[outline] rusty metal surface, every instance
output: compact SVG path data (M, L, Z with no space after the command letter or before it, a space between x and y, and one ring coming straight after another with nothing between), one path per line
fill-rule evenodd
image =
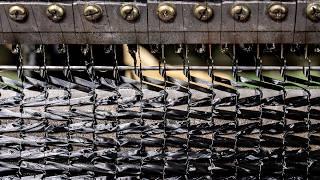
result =
M120 6L126 2L98 1L69 1L57 2L65 7L66 15L62 21L58 23L51 22L46 15L46 7L55 2L33 1L22 1L18 2L12 1L0 1L0 43L28 43L33 44L37 43L50 44L66 43L73 44L122 44L126 43L133 44L166 44L187 43L191 44L198 43L319 43L319 35L320 23L313 22L306 18L305 9L307 4L315 1L307 1L303 0L293 1L234 1L228 0L208 2L208 6L212 7L214 11L214 17L208 22L204 22L200 21L193 16L192 8L199 1L167 1L175 5L177 16L173 22L168 23L160 21L156 14L156 10L159 2L150 0L142 2L131 2L140 8L140 16L136 22L128 22L119 15ZM266 13L269 4L278 2L287 6L288 10L288 14L284 21L278 22L273 21ZM230 14L230 8L235 4L245 4L250 8L251 12L250 19L246 22L238 22L233 19ZM86 20L83 15L83 10L84 6L90 4L97 4L101 6L103 11L102 18L96 22L91 22ZM9 18L8 13L8 8L12 5L22 5L27 8L29 13L25 22L16 22Z

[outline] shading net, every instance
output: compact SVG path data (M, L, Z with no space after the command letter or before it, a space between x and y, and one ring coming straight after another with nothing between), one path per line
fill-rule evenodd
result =
M320 90L318 84L320 79L309 74L310 80L305 80L283 74L285 80L279 80L264 76L256 80L237 75L236 81L217 76L211 82L195 77L188 73L188 62L186 66L187 81L166 77L165 70L160 73L165 77L164 81L144 76L143 71L135 70L139 80L123 76L117 68L117 60L113 58L114 67L110 74L93 68L94 60L89 54L79 63L88 67L83 71L71 70L68 55L65 55L65 69L57 74L44 69L30 72L22 69L23 62L18 52L17 70L19 79L15 79L9 76L1 75L0 148L0 173L3 179L94 179L238 179L315 179L319 178L320 158L319 120ZM42 65L46 67L45 57Z

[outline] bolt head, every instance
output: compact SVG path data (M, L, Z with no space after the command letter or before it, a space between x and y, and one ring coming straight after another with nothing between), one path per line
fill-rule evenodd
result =
M28 12L26 8L24 6L18 5L14 5L9 8L9 17L13 20L18 22L22 22L22 21L26 20L27 16L28 16Z
M157 9L157 14L160 20L164 22L171 22L175 19L176 15L176 9L174 5L173 4L165 3L160 3Z
M237 5L232 6L230 13L234 20L241 22L245 22L249 20L251 13L251 11L248 6L240 4L235 4Z
M196 18L201 21L207 22L208 21L213 17L214 13L213 9L210 6L206 5L202 5L199 4L195 5L193 9L193 13Z
M277 3L276 4L272 4L268 7L268 11L267 12L270 18L275 21L283 21L286 17L288 13L288 9L285 5Z
M50 20L54 22L58 22L62 20L63 19L65 15L65 11L63 7L57 4L51 4L53 5L49 5L46 12L47 16Z
M123 19L130 22L136 21L140 16L140 11L138 7L134 5L130 4L125 4L120 7L120 14Z
M318 22L320 21L320 3L312 3L308 5L306 9L306 14L307 16L311 21Z
M100 19L102 16L102 11L103 13L101 6L100 6L96 4L92 4L94 5L89 5L85 6L83 13L84 17L89 21L96 21L100 20Z

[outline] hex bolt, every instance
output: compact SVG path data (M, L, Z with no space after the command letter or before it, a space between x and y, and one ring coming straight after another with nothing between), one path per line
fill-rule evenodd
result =
M138 7L134 5L130 4L125 4L120 7L120 14L124 20L131 22L136 21L140 16L140 11Z
M50 20L54 22L58 22L62 20L63 19L65 15L65 11L63 7L57 4L51 4L53 5L49 5L46 12L47 16Z
M232 17L233 17L234 20L241 22L245 22L249 20L251 13L251 11L248 6L239 4L237 4L232 7L230 12Z
M28 13L27 9L23 6L19 5L14 5L9 8L9 17L13 20L18 22L22 22L23 21L27 18L28 14Z
M160 3L158 6L157 10L157 14L160 20L167 23L170 22L171 22L175 19L176 15L176 9L174 5L173 4L165 3Z
M102 16L102 9L99 5L93 4L94 5L89 5L85 6L83 13L85 18L89 21L98 21Z
M273 4L272 4L268 7L268 11L267 12L270 18L275 21L283 21L286 17L288 13L288 9L285 5L277 3Z
M202 5L198 4L194 6L193 11L193 15L199 20L205 22L209 21L213 16L214 12L212 8L211 7L207 5Z
M320 3L312 3L308 5L306 9L306 14L307 16L311 21L318 22L320 21Z

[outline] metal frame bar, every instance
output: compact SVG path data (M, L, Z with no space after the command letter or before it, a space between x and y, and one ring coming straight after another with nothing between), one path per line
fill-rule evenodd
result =
M201 22L192 16L192 6L198 2L170 1L177 6L178 13L175 21L171 23L165 23L159 20L156 14L156 8L159 2L149 0L144 3L135 3L141 9L141 18L136 22L127 22L120 17L118 11L123 2L101 1L76 1L56 2L66 6L66 15L65 19L58 23L51 22L46 15L46 6L54 2L28 2L0 1L0 9L2 10L0 14L0 44L5 43L22 43L33 44L37 43L48 44L63 44L61 43L76 44L86 43L93 44L172 44L185 43L189 44L202 43L218 44L225 43L306 43L320 43L320 34L318 29L314 29L315 24L306 19L305 14L296 12L296 7L297 3L302 9L307 2L303 1L277 1L288 6L289 12L288 17L280 23L274 22L266 15L265 10L266 5L276 1L239 1L223 0L220 2L210 2L209 5L213 7L215 11L215 16L210 22ZM245 23L236 22L229 14L229 6L235 3L250 4L254 10L251 19ZM99 22L89 22L84 19L81 13L83 6L88 3L99 3L103 8L105 14ZM25 22L16 22L8 17L8 7L17 4L22 5L35 10L29 10L29 16ZM308 23L306 27L302 28L306 24L300 22L303 18ZM261 19L257 19L257 13L259 14ZM223 17L217 16L224 13ZM256 12L259 5L259 12ZM227 25L229 28L222 28ZM297 18L299 21L293 21Z
M59 71L68 69L73 70L85 70L88 68L85 66L28 66L28 65L17 67L18 66L6 65L0 65L0 70L15 70L19 69L26 70L40 70ZM284 69L289 70L302 70L306 69L315 70L320 70L320 66L313 66L309 67L299 66L285 66L287 67L279 66L261 66L263 67L257 66L259 67L251 66L238 66L237 69L240 70L260 70L258 69L265 70L280 70ZM94 66L91 68L98 70L112 70L116 68L119 70L133 70L137 69L146 70L155 70L164 69L164 67L160 66L145 66L140 68L139 66L133 67L135 66L116 66L118 67L110 66ZM207 66L189 66L189 68L178 66L166 66L165 70L182 70L186 69L195 70L206 70L210 69L217 70L232 70L236 68L232 66L213 66L215 67Z

